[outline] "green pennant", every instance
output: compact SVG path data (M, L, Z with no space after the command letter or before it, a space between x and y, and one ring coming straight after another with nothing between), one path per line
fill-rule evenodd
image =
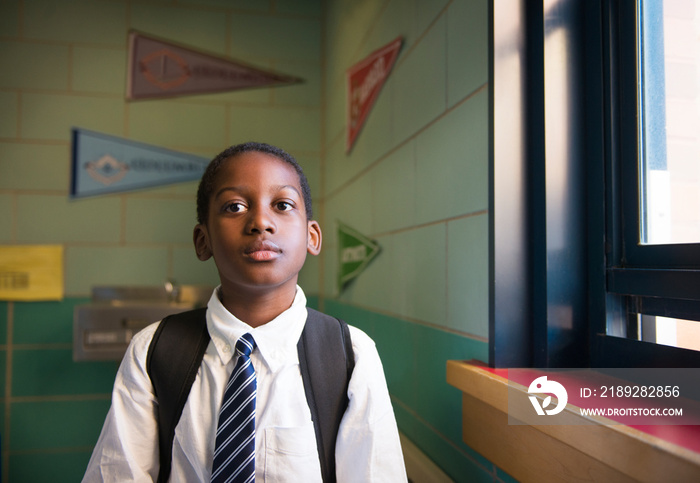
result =
M338 221L338 286L341 292L345 285L360 274L374 257L379 253L380 247L377 243L363 235L357 231Z

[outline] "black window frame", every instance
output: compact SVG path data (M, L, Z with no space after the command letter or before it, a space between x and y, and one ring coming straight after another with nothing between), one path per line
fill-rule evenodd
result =
M626 337L636 333L637 313L700 320L700 288L700 245L640 246L638 242L639 225L637 95L637 21L635 0L562 0L553 3L540 0L490 0L490 94L491 98L490 207L490 278L489 365L501 367L700 367L700 351L676 348ZM566 74L562 86L567 112L563 122L556 122L556 97L543 87L557 81L558 58L549 54L548 36L564 34L567 40L555 48L566 49ZM565 136L570 144L564 156L552 151L550 141ZM563 171L574 174L578 184L551 174ZM561 201L562 185L568 196Z
M636 340L638 319L636 314L700 320L700 244L645 245L640 243L641 184L638 166L641 153L642 141L638 126L640 122L638 84L641 74L638 64L638 17L643 14L636 0L606 0L601 3L601 36L602 56L603 114L606 121L605 162L605 249L606 262L604 296L593 294L592 299L605 308L605 325L601 326L599 318L592 318L592 324L596 329L592 344L591 364L599 366L654 367L694 367L700 365L700 352ZM591 231L601 229L593 224ZM598 182L591 178L591 184Z

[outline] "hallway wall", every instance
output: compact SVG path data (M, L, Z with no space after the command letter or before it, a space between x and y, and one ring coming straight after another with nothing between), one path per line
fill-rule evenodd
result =
M72 357L73 306L87 301L92 285L161 285L169 277L186 284L217 284L213 261L202 263L195 258L191 240L195 219L195 182L124 194L69 201L70 128L78 127L211 158L228 145L255 139L281 145L298 157L314 186L318 185L320 158L320 2L219 0L139 1L115 0L9 0L0 2L0 244L57 244L65 246L65 298L60 302L0 302L0 423L3 481L79 482L105 417L118 362L73 362ZM124 98L127 60L127 33L130 28L210 52L304 78L303 85L165 100L126 102Z
M405 0L373 1L333 0L326 4L322 149L324 250L320 269L322 281L320 307L362 328L374 338L382 358L400 429L455 481L491 480L508 477L461 442L461 393L445 383L445 366L447 359L488 359L488 40L487 0ZM345 153L345 70L401 35L405 42L395 65L350 154ZM380 243L382 250L362 274L341 292L336 284L338 255L336 221L341 221Z

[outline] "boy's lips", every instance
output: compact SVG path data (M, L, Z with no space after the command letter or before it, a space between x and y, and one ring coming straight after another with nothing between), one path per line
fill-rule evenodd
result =
M256 261L266 261L276 259L281 253L281 249L273 242L266 240L259 240L248 246L245 250L245 254L250 258Z

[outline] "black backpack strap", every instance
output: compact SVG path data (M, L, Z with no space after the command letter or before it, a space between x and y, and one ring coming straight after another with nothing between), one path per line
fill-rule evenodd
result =
M324 483L336 482L335 465L335 445L340 424L348 404L347 392L355 361L348 325L343 321L321 313L312 309L308 309L308 315L306 324L297 346L301 373L307 400L313 420Z
M206 324L206 307L169 316L161 321L154 335L148 350L146 365L158 402L158 415L160 466L158 482L166 482L171 472L172 450L175 428L181 416L182 412L210 339Z

